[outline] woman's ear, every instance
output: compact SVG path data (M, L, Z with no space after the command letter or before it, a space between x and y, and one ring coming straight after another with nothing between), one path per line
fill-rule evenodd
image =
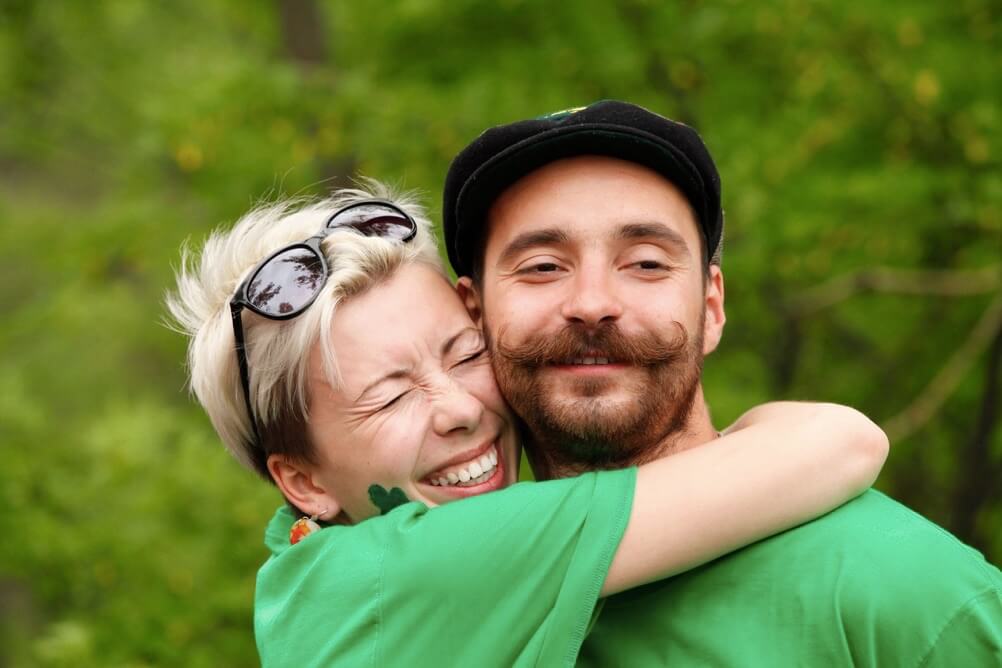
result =
M268 457L267 465L270 475L286 499L307 515L316 515L321 521L332 521L341 511L341 505L330 491L321 486L313 476L314 467L307 463L296 460L285 455L273 454Z
M467 276L463 276L458 279L455 289L467 310L470 317L478 327L482 327L482 305L479 293L471 278Z

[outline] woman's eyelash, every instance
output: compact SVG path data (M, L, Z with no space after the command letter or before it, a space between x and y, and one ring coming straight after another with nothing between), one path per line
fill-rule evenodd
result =
M388 402L380 407L377 411L381 411L386 409L392 406L398 402L401 398L405 396L406 392L398 395Z
M475 360L479 358L486 352L486 348L481 348L481 349L472 354L465 357L460 360L460 364L468 362Z

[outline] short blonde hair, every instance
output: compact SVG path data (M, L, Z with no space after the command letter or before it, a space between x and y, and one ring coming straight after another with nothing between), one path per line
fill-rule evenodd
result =
M176 292L167 295L166 304L176 329L190 338L187 356L191 388L227 448L242 464L270 480L267 465L268 455L278 453L312 461L313 448L307 441L305 424L308 418L307 371L315 345L319 340L324 372L332 388L338 385L336 352L330 346L331 330L338 304L389 278L401 266L416 262L426 264L445 275L430 221L412 194L401 194L374 180L365 180L362 188L340 190L321 200L286 200L259 206L244 215L231 229L212 232L199 253L182 246ZM317 233L336 210L371 197L389 200L407 212L417 222L417 235L406 243L364 236L350 229L334 231L321 243L331 272L316 301L298 317L282 321L263 318L246 309L242 313L250 378L250 401L257 419L261 443L255 446L252 427L243 399L229 304L236 289L258 262L285 245L300 242Z

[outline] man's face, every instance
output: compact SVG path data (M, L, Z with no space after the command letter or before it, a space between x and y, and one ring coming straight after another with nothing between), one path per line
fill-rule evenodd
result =
M705 280L700 235L686 198L659 174L636 164L606 157L582 156L550 163L519 180L499 197L489 212L481 293L466 278L460 283L468 305L481 316L501 390L538 442L560 450L555 458L592 466L614 466L643 459L643 452L683 429L699 387L702 357L716 346L723 323L722 279L716 266Z

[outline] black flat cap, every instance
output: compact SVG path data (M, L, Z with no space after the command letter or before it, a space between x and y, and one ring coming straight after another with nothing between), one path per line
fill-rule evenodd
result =
M690 203L704 236L711 262L718 262L723 229L720 179L712 158L698 134L691 128L629 103L607 100L581 108L558 112L535 119L518 121L488 129L459 153L450 166L444 187L443 226L449 259L457 275L471 275L490 206L502 192L526 174L550 162L579 155L603 155L638 163L661 174L678 187Z

